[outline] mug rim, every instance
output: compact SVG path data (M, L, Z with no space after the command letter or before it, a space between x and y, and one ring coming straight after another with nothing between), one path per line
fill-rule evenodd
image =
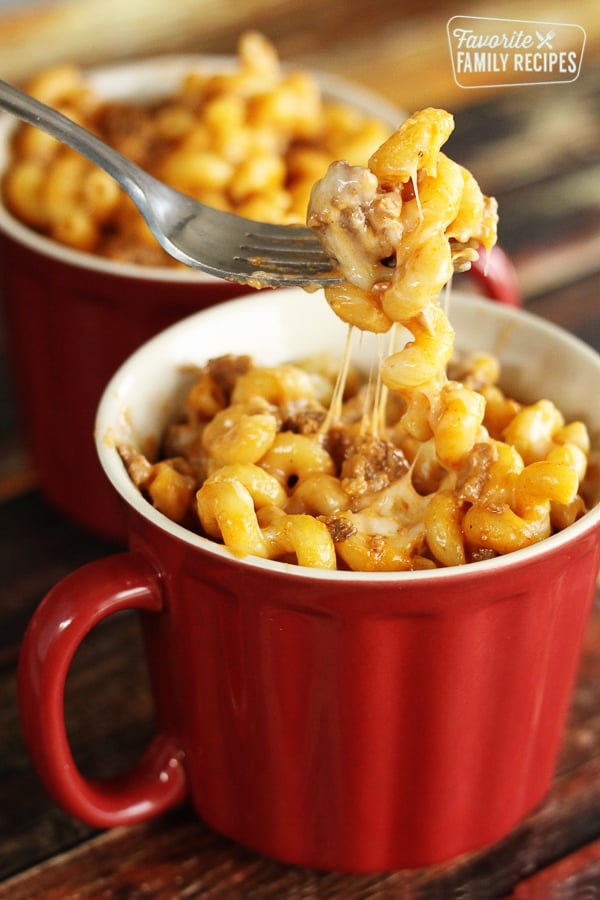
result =
M468 580L499 575L507 569L515 569L535 563L573 543L600 525L600 499L580 518L566 528L532 545L491 559L432 569L385 572L373 572L317 569L253 556L238 557L225 546L177 524L161 513L145 498L131 480L116 449L113 424L115 418L109 414L112 406L119 403L118 385L126 382L143 362L143 358L162 346L171 345L183 331L209 325L211 319L234 319L237 309L249 315L249 308L292 294L304 293L301 288L284 288L264 293L236 297L190 315L164 330L137 349L114 374L104 391L97 410L95 434L96 448L105 476L124 502L159 530L197 550L204 552L227 563L311 581L330 581L341 584L396 584L404 587L449 579ZM600 356L593 347L561 327L530 312L501 304L472 294L454 291L451 300L474 310L482 304L493 304L498 316L507 323L520 319L560 340L568 342L600 370ZM127 410L114 408L120 419L127 415Z
M134 263L115 260L96 254L77 250L35 231L17 218L6 208L0 191L0 236L4 235L31 251L62 264L108 276L176 284L200 283L208 285L223 284L221 279L197 269L162 266L144 266ZM86 78L101 92L103 85L140 79L147 85L151 77L154 89L141 91L143 99L156 100L168 97L176 80L191 69L208 73L235 70L239 59L233 54L209 54L171 53L148 56L140 59L84 68ZM326 98L346 103L350 106L383 120L394 129L406 114L383 96L361 84L332 73L289 61L281 61L282 71L305 71L314 78ZM0 110L0 181L6 169L8 143L19 122L13 115ZM131 99L133 87L106 92L106 99ZM157 69L162 75L157 77Z

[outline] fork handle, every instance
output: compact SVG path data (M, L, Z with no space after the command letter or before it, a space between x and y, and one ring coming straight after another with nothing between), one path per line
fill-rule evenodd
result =
M83 155L102 168L122 186L136 203L143 193L138 183L151 177L129 159L66 116L7 82L0 80L0 107L21 120L44 131Z

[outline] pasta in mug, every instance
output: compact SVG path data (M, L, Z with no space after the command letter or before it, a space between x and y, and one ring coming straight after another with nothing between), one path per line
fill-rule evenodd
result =
M585 513L590 439L584 422L568 421L549 399L525 405L501 391L499 361L489 353L453 360L454 333L440 298L454 271L468 268L482 248L488 252L496 240L497 209L495 199L484 196L472 175L440 152L454 125L451 115L443 110L426 109L412 115L371 157L368 169L336 161L313 190L307 218L344 274L344 282L325 289L325 298L348 327L348 339L341 363L317 357L268 368L246 356L219 356L202 368L188 396L185 421L169 426L157 462L124 445L119 449L135 484L170 518L225 545L235 554L290 561L309 567L363 571L395 571L452 566L493 558L531 545L568 526ZM380 344L378 369L364 377L349 366L352 339L368 331Z

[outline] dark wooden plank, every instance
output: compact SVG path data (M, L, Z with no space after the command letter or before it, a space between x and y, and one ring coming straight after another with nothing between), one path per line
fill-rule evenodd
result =
M0 504L0 531L2 538L0 545L0 657L13 654L31 613L48 589L64 575L86 562L118 549L116 545L84 532L52 507L36 491L18 495Z
M87 638L74 660L67 683L66 702L66 718L73 754L82 771L92 777L104 777L124 770L141 752L153 729L153 707L147 683L136 617L127 615L116 617L99 627ZM89 837L94 830L73 819L57 807L42 787L31 765L23 740L16 703L16 676L14 665L2 665L0 669L0 879L60 852Z
M598 299L600 288L600 273L567 285L541 296L527 298L526 309L551 321L579 337L600 352L600 305Z
M449 153L469 167L485 184L487 190L499 195L518 194L525 188L537 185L543 188L553 187L550 181L555 175L572 174L599 161L598 120L600 113L600 58L592 58L582 70L581 75L576 81L559 86L552 84L499 90L454 112L456 128L447 145Z
M456 128L448 144L448 152L473 171L486 193L496 195L499 205L499 240L517 267L524 296L529 299L600 272L600 78L600 61L592 60L577 81L564 86L548 85L496 93L493 97L459 110L455 114Z
M0 504L0 647L0 879L88 836L92 831L58 810L46 795L30 765L21 732L16 703L16 667L19 644L31 614L48 589L64 575L87 562L120 548L81 531L47 504L37 492L31 492ZM74 661L67 688L66 714L76 759L92 774L105 774L135 758L145 743L152 722L152 706L147 685L137 622L133 616L121 616L96 629L85 642Z
M560 898L592 898L597 896L597 890L600 883L600 841L596 841L552 865L541 872L521 882L507 900L560 900Z

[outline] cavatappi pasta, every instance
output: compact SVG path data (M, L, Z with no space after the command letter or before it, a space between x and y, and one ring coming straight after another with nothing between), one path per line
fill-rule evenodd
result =
M451 366L442 402L438 437L418 437L406 419L407 403L396 393L388 392L384 418L373 428L373 385L352 368L347 373L345 392L334 422L330 421L331 402L336 391L338 366L320 357L268 368L256 366L248 356L215 358L201 369L187 397L185 419L168 427L157 462L126 446L119 448L132 479L158 510L179 524L227 545L233 553L290 561L317 568L392 571L456 565L489 558L527 546L574 522L586 509L583 493L590 440L582 422L565 422L559 410L548 400L525 406L506 396L497 384L500 369L492 356L476 355Z
M346 104L324 98L315 78L305 71L283 71L273 45L259 32L246 32L239 41L237 67L214 75L190 70L173 96L152 104L105 100L97 94L77 67L65 65L44 70L25 87L30 93L83 125L164 182L204 203L257 220L284 223L304 223L311 187L333 161L342 157L362 164L391 131L387 124ZM160 248L132 201L104 171L45 133L29 125L21 125L12 143L11 157L2 185L4 201L13 214L30 227L72 248L143 265L179 265Z
M185 419L167 429L160 459L154 463L130 447L119 448L132 479L156 507L172 519L226 545L233 553L295 562L310 567L364 571L395 571L460 565L501 555L529 546L568 526L584 513L590 440L583 422L568 422L549 399L524 406L501 391L499 362L488 353L452 360L454 333L439 298L454 269L467 268L481 246L489 249L495 241L497 214L494 200L484 197L472 176L440 152L452 128L452 118L442 110L425 110L412 116L370 159L368 170L337 162L313 190L308 219L338 261L346 281L326 291L327 300L350 328L345 355L340 364L319 358L266 368L243 356L215 358L202 368L188 396ZM362 379L349 362L353 335L363 330L382 334L388 346L376 377Z

